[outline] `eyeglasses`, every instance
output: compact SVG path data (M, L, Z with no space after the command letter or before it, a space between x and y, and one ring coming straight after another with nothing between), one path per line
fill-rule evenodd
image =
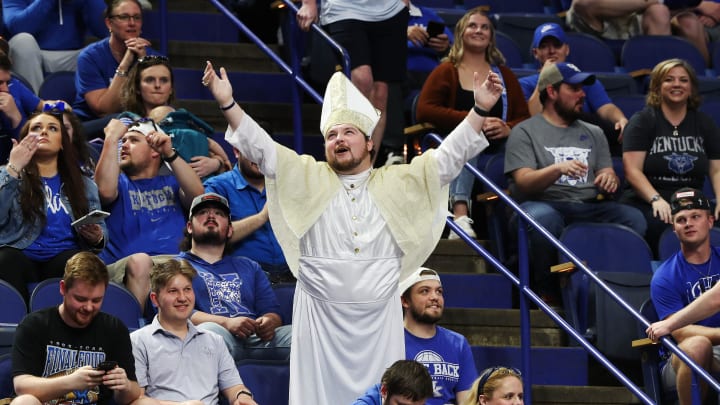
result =
M170 59L166 56L160 55L146 55L146 56L139 58L138 57L137 64L150 63L156 62L161 63L168 63Z
M142 15L134 15L123 14L119 15L113 15L109 16L110 19L114 18L126 23L132 19L136 22L141 22L143 18Z
M521 371L517 369L512 367L498 366L486 369L481 375L480 380L478 384L478 397L484 393L484 388L488 381L495 373L497 377L514 376L518 378L522 376Z

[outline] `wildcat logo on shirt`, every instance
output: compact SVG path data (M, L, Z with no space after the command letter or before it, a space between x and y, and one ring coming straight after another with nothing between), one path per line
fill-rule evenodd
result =
M558 163L570 160L576 160L588 166L588 157L591 149L574 147L545 147L546 150L552 154L556 163ZM575 186L575 185L587 183L588 173L580 178L576 177L570 177L564 174L554 183L558 185L566 185Z
M46 357L45 368L43 372L43 377L50 378L55 378L68 375L81 367L89 365L94 367L101 362L105 360L106 355L103 351L89 350L80 350L62 346L46 345ZM63 397L44 402L45 405L93 404L97 402L99 398L99 387L97 386L87 390L75 390L67 393Z
M242 300L241 287L243 282L237 273L219 274L220 279L218 279L212 274L204 272L199 273L205 283L210 300L210 312L213 314L226 314L231 317L249 314L248 308L242 305Z

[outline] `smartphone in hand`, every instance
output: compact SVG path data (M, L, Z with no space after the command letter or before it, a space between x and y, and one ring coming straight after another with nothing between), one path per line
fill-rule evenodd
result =
M96 366L96 370L103 371L107 372L117 367L118 363L115 361L103 361Z
M429 21L427 25L427 31L428 35L430 38L435 37L443 33L445 29L445 25L442 23L434 21Z
M98 210L94 210L70 224L74 227L87 224L99 224L102 220L110 215L110 213L104 211Z

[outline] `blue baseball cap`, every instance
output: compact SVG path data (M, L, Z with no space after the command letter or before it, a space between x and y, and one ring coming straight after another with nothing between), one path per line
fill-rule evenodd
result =
M547 37L550 36L555 38L563 44L567 43L565 33L562 27L555 23L544 23L536 28L534 34L532 45L533 48L538 48L542 40Z
M546 66L541 70L538 81L538 89L544 89L549 85L554 85L561 82L573 85L577 84L592 85L597 80L594 74L583 72L573 64L564 62L560 62Z

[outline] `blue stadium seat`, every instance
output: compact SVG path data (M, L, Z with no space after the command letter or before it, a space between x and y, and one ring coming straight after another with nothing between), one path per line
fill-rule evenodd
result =
M101 311L108 313L118 318L131 330L137 329L143 325L141 308L136 298L123 286L111 281L107 287L101 308ZM32 312L44 308L61 304L63 299L59 289L60 278L53 278L41 281L33 291L30 300L30 308Z
M285 326L292 323L292 311L296 284L294 283L279 283L272 286L280 306L280 315Z
M621 54L621 65L627 72L631 72L646 69L651 69L658 63L664 60L672 58L678 58L686 60L695 70L698 76L704 76L706 72L706 64L699 50L686 39L675 36L639 35L630 38L626 40L623 46Z
M33 312L45 308L61 304L63 299L59 289L59 284L60 278L52 278L41 281L35 288L31 294L29 305L30 311Z
M716 125L720 126L720 97L704 97L702 102L699 108L699 110L704 112L708 115L715 120Z
M584 71L595 72L615 72L618 65L612 50L607 44L597 37L585 33L569 32L565 35L569 46L570 52L567 58L567 62L574 64Z
M495 250L496 255L503 263L509 256L508 248L509 246L509 231L508 227L509 219L506 211L507 207L498 197L490 200L485 201L485 209L487 217L488 234ZM505 191L508 187L508 180L504 173L504 154L495 154L487 160L486 164L482 170L483 174L497 186ZM483 190L487 193L493 191L485 186Z
M14 387L12 377L12 365L11 358L10 354L4 354L0 356L0 398L8 398L13 396L14 392Z
M3 308L0 312L0 323L16 324L20 322L27 313L27 305L22 295L10 284L4 280L0 280L0 308Z
M624 95L634 95L639 94L636 80L633 77L626 73L597 72L595 75L602 84L611 99L617 96Z
M632 95L617 95L612 98L613 103L621 110L628 119L634 114L644 108L646 103L644 95L636 94Z
M535 63L534 59L530 52L533 38L536 27L544 23L551 22L562 25L563 21L559 16L541 13L494 13L489 16L495 27L496 31L501 31L515 40L519 46L522 53L524 62L530 64ZM513 1L506 1L506 3L513 3Z
M585 263L601 279L628 302L637 307L649 296L649 284L652 277L652 252L644 239L630 228L617 224L591 223L575 223L568 226L560 237L560 241ZM562 289L563 300L566 314L570 324L579 332L595 343L599 350L608 356L624 359L636 359L639 353L627 350L626 343L635 338L634 326L636 321L603 291L582 271L576 270L571 274ZM563 254L559 254L559 262L569 261Z
M46 76L38 92L39 97L44 100L62 100L73 104L76 95L75 78L75 72L65 71L58 71L50 74Z
M641 367L645 393L658 404L669 404L676 403L677 399L677 391L667 391L662 387L662 383L660 365L661 361L658 345L646 345L648 346L638 348L641 352ZM640 307L639 312L645 319L651 323L659 321L653 302L648 298ZM638 338L647 338L645 325L638 322Z
M511 68L523 68L524 64L522 51L517 44L511 37L504 33L496 30L496 45L506 59L506 65Z
M254 399L258 404L279 405L288 403L289 391L289 361L255 360L243 360L238 365L239 372L244 383L253 393Z
M130 331L140 328L144 325L143 316L140 305L134 295L122 285L111 281L107 287L101 308L102 311L112 315L120 319Z

